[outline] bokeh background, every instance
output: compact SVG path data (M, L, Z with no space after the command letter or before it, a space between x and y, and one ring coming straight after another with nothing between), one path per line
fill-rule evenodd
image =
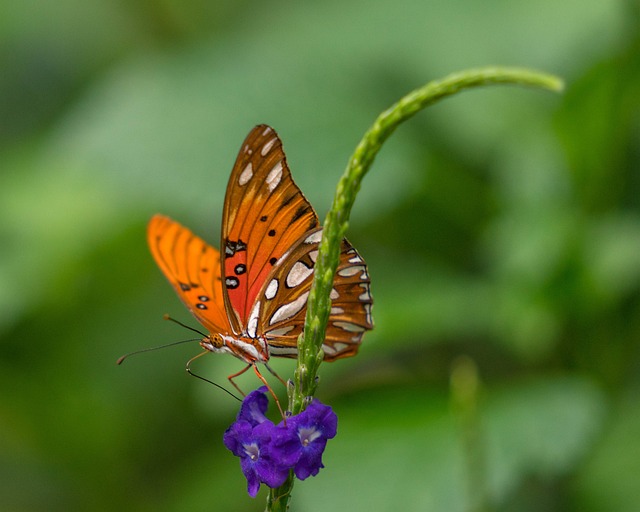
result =
M195 325L149 256L145 240L145 222L158 211L180 220L217 247L226 179L243 138L256 123L271 123L282 137L294 178L323 217L351 151L378 113L412 89L456 70L490 64L529 66L562 75L568 83L563 95L504 86L471 91L432 107L401 127L386 144L365 182L352 215L349 237L370 265L376 329L366 336L359 357L322 366L319 396L340 414L339 436L328 445L322 474L296 486L291 510L410 511L637 511L640 497L640 7L634 0L501 1L497 0L351 0L308 2L121 0L4 1L0 3L0 509L4 511L255 511L264 509L264 489L256 500L249 499L237 460L222 447L221 436L237 412L237 403L214 387L186 376L183 364L200 350L195 343L138 356L117 367L114 360L124 352L191 337L191 333L161 320L164 312ZM209 356L194 364L198 373L222 384L241 364L229 357ZM274 364L283 376L292 374L291 360ZM259 383L249 374L240 384L251 390Z

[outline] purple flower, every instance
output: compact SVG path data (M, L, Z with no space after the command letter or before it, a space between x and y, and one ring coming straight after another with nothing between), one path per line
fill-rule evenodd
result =
M323 466L322 455L328 440L336 435L337 417L330 407L314 399L305 411L276 426L265 415L268 405L267 388L263 386L246 396L234 424L225 432L223 440L225 445L232 453L240 458L241 468L247 480L249 495L255 498L262 482L272 488L280 486L284 483L292 469L297 477L302 480L316 475Z
M266 419L262 423L252 426L250 422L245 420L236 421L225 433L223 439L224 444L232 453L240 458L241 469L247 480L247 489L250 496L255 498L262 482L272 488L282 485L288 477L290 468L299 457L295 440L290 432L275 426L270 420Z
M287 427L295 432L300 448L300 457L294 467L294 474L302 481L310 476L315 476L323 466L322 461L322 455L328 439L335 437L337 430L337 416L329 406L323 404L315 398L304 412L290 418L287 423Z

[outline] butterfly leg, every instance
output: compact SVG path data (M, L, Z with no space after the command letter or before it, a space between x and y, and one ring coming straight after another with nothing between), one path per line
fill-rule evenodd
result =
M238 372L227 377L229 381L242 396L246 396L246 395L235 382L233 379L243 374L252 366L254 366L252 364L248 364L248 365Z
M279 400L277 396L267 381L258 369L256 364L249 364L238 372L227 377L229 381L243 396L247 396L245 394L234 381L233 379L245 373L252 366L257 376L266 387L274 399L279 410L281 416L286 423L286 418L282 408ZM277 376L281 382L285 382L278 376L267 366L270 372Z
M279 400L273 390L258 369L256 364L252 364L253 368L257 376L264 384L267 388L274 399L285 424L286 426L286 417L284 413Z

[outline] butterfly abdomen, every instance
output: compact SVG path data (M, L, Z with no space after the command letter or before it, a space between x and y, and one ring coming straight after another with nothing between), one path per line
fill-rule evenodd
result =
M204 349L217 353L228 353L234 356L248 364L261 363L266 363L269 359L269 354L266 341L261 337L254 338L246 336L237 336L215 333L207 337L203 338L200 344Z

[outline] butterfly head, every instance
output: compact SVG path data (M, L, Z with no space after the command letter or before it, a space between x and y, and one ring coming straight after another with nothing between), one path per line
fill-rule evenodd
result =
M216 352L225 351L224 346L225 345L224 340L221 334L217 333L214 333L207 336L203 337L200 343L201 347L212 352Z

